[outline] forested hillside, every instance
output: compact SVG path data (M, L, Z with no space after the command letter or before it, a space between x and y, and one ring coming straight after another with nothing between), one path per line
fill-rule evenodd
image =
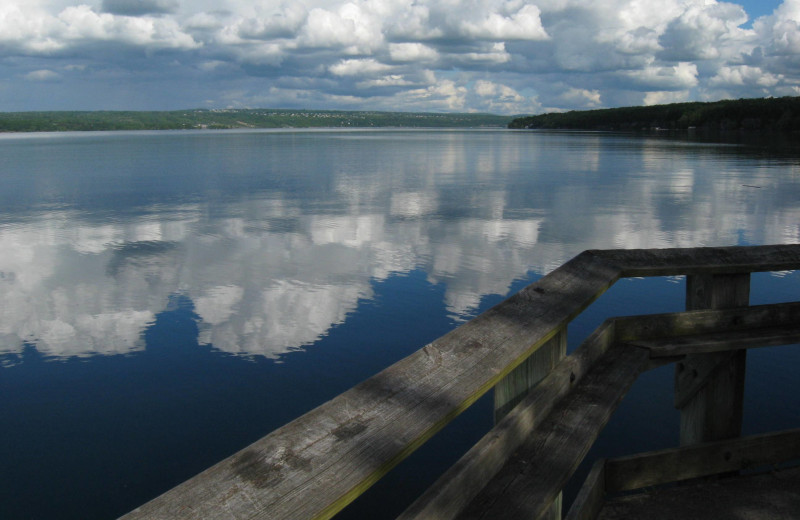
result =
M800 97L745 99L712 102L693 102L637 107L629 107L560 113L552 113L513 119L508 128L613 130L634 131L650 129L688 129L692 128L723 131L741 130L750 131L800 131Z
M12 112L0 113L0 131L13 132L123 130L206 129L250 128L365 127L478 127L485 126L506 127L512 117L482 114L328 111L264 109L225 109L213 110L197 109L173 111L62 111L40 112Z

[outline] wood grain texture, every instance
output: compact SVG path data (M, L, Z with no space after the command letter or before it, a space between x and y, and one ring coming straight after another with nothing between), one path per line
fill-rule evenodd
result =
M462 519L537 519L542 517L577 467L631 385L647 365L648 353L642 349L621 345L611 347L576 387L532 434L509 461L458 517Z
M584 253L500 304L392 366L132 512L124 518L267 518L271 519L330 518L496 384L618 279L618 270Z
M527 395L552 369L566 355L567 339L566 329L562 328L554 337L536 351L497 384L494 390L494 419L496 424Z
M740 436L742 422L746 361L746 350L742 349L725 353L695 354L688 355L676 369L675 380L675 400L682 403L681 412L680 440L681 445L732 438ZM749 306L750 273L731 273L727 274L696 274L687 277L686 292L686 310L708 309L725 309ZM694 385L689 389L682 387L687 379L679 377L681 370L700 371L696 366L709 371L702 386ZM708 370L709 365L716 366Z
M565 520L594 520L602 508L605 500L606 488L605 467L606 459L601 459L595 462L571 507L568 513L565 517Z
M666 276L700 274L744 273L770 271L792 270L800 268L800 244L783 245L718 247L614 250L590 250L594 255L618 266L621 270L621 277L654 276Z
M586 251L512 297L399 362L126 515L126 519L184 518L200 519L229 518L259 518L282 519L330 518L521 364L622 276L672 275L707 273L733 273L800 268L800 245L745 248L718 248L612 251Z
M747 331L749 329L791 326L800 322L800 302L785 303L742 307L720 310L699 310L684 312L614 318L616 334L619 341L632 342L643 340L657 340L669 337L668 341L680 340L680 336L693 336L723 332Z
M597 520L629 520L633 519L662 520L797 520L800 509L800 468L795 467L767 473L703 481L653 490L649 492L629 494L607 500Z
M629 343L651 350L652 357L669 357L685 355L712 353L746 349L794 344L800 342L800 322L794 324L780 327L770 327L747 329L743 329L733 332L723 332L712 334L702 334L652 340L636 340Z
M523 362L497 384L494 390L494 418L495 424L508 414L552 369L566 355L567 341L567 333L566 328L561 328L558 333ZM562 499L560 495L554 502L544 520L561 520Z
M500 470L523 443L534 429L541 425L566 396L580 383L591 368L608 350L613 340L613 322L609 321L600 327L568 357L559 362L556 366L517 407L508 414L400 516L397 520L424 519L434 518L444 520L456 517Z
M673 449L662 450L606 460L605 488L608 493L632 490L725 472L768 466L800 458L800 429L788 430L723 441L704 443Z

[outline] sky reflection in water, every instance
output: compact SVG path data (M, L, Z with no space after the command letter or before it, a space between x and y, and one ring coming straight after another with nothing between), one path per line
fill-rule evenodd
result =
M410 353L585 249L787 243L800 242L800 164L793 155L694 141L588 133L546 133L498 131L281 131L95 133L0 136L0 359L0 412L7 420L0 455L12 468L1 481L0 515L102 517L120 514ZM681 298L675 282L648 282L649 301L631 306L632 285L606 300L605 315L676 310ZM480 409L479 427L464 425L463 446L479 434L491 414ZM576 326L585 334L602 318L593 306ZM796 273L780 276L768 288L797 287ZM429 450L427 459L453 459L459 448ZM29 492L34 482L56 492L43 502ZM111 498L87 510L87 499L99 492ZM399 496L408 482L396 476L390 496ZM633 415L649 409L648 402L633 403ZM46 459L54 465L28 471Z
M473 317L484 295L505 295L514 280L546 272L584 249L798 242L798 166L745 159L734 148L587 134L578 135L495 132L291 132L50 135L49 139L18 137L0 140L4 153L5 201L0 230L0 282L4 287L4 302L0 316L1 352L12 355L27 342L49 357L129 353L143 348L142 333L175 293L190 298L200 319L200 341L226 352L274 357L291 349L312 344L372 295L371 283L420 268L432 284L444 284L447 311L455 321Z

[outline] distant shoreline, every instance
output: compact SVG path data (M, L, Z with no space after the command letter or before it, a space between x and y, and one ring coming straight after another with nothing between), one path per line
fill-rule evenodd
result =
M517 118L509 123L509 128L520 129L602 130L611 131L666 131L675 130L773 132L800 132L800 97L783 97L728 100L713 102L694 102L635 107L627 107L558 113L553 113Z
M506 128L514 117L489 114L455 113L425 113L358 111L333 111L270 109L227 109L221 110L193 109L170 111L56 111L0 112L0 132L110 131L123 130L174 130L197 129L298 128L455 128L481 127Z

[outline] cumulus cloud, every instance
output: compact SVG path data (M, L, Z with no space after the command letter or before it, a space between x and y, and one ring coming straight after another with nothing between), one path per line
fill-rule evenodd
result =
M548 38L547 31L543 28L540 18L540 9L534 5L524 5L521 9L509 16L493 12L479 22L467 21L462 22L461 27L464 34L473 38L493 40L543 40Z
M69 6L56 13L49 13L36 7L22 7L13 3L0 8L0 45L6 49L6 54L49 55L69 52L73 47L112 42L149 49L180 49L185 50L197 48L200 44L184 31L175 20L164 18L132 17L96 12L89 6L84 4Z
M672 21L659 39L659 43L664 49L661 54L664 59L682 61L714 59L726 54L733 57L742 50L742 45L754 36L754 32L740 28L747 20L747 16L742 7L734 4L716 2L700 6L691 6L679 17Z
M21 77L40 70L65 71L58 62L42 63L41 58L80 60L86 67L82 81L107 81L99 72L114 69L131 78L139 78L144 67L160 82L151 92L166 88L187 105L210 103L244 106L277 90L288 105L309 108L377 108L448 110L512 109L500 89L491 103L472 89L478 80L487 80L508 87L528 100L537 99L529 108L574 109L675 98L665 92L681 92L680 98L706 100L733 92L740 96L780 95L795 91L800 82L800 1L786 0L772 13L753 20L737 1L699 0L610 0L604 3L587 0L412 0L299 0L295 2L248 2L241 0L104 0L95 4L69 0L8 0L0 5L0 57L16 57L0 62L0 78ZM98 96L86 97L85 84L63 75L59 99L102 103ZM35 109L36 98L12 84L10 98L20 99L15 109ZM435 84L422 76L432 74L446 83ZM150 108L123 104L115 108ZM108 49L125 49L125 57ZM174 57L158 61L160 54Z
M630 89L645 91L672 90L679 90L694 87L698 82L697 77L698 73L697 66L692 63L682 62L673 66L649 66L640 70L625 72L626 83Z
M783 79L783 75L777 75L766 73L759 68L743 65L728 68L727 66L720 68L716 75L712 77L709 81L710 86L717 87L724 87L735 86L740 87L745 86L772 87L776 85Z
M353 3L346 3L336 10L329 10L321 8L312 9L309 13L305 23L300 32L298 42L300 46L319 48L343 48L345 52L349 54L368 53L382 43L383 38L379 23L370 12Z
M536 111L540 106L537 100L527 98L509 86L486 80L478 80L474 86L474 93L480 98L482 98L482 102L472 103L479 109L487 112L504 113L519 113Z
M601 94L598 90L594 90L574 88L568 88L559 98L562 103L571 106L577 106L583 108L592 108L601 106Z
M373 59L346 59L330 67L331 73L338 76L368 76L383 72L391 68L390 66L380 63Z
M389 45L389 53L392 61L399 62L405 62L416 63L434 61L439 58L439 54L434 48L419 42L413 43L393 43Z
M406 102L410 106L419 109L423 107L431 107L432 110L448 110L453 111L464 110L468 90L465 86L460 86L451 80L442 80L425 88L414 89L403 92L399 97Z

